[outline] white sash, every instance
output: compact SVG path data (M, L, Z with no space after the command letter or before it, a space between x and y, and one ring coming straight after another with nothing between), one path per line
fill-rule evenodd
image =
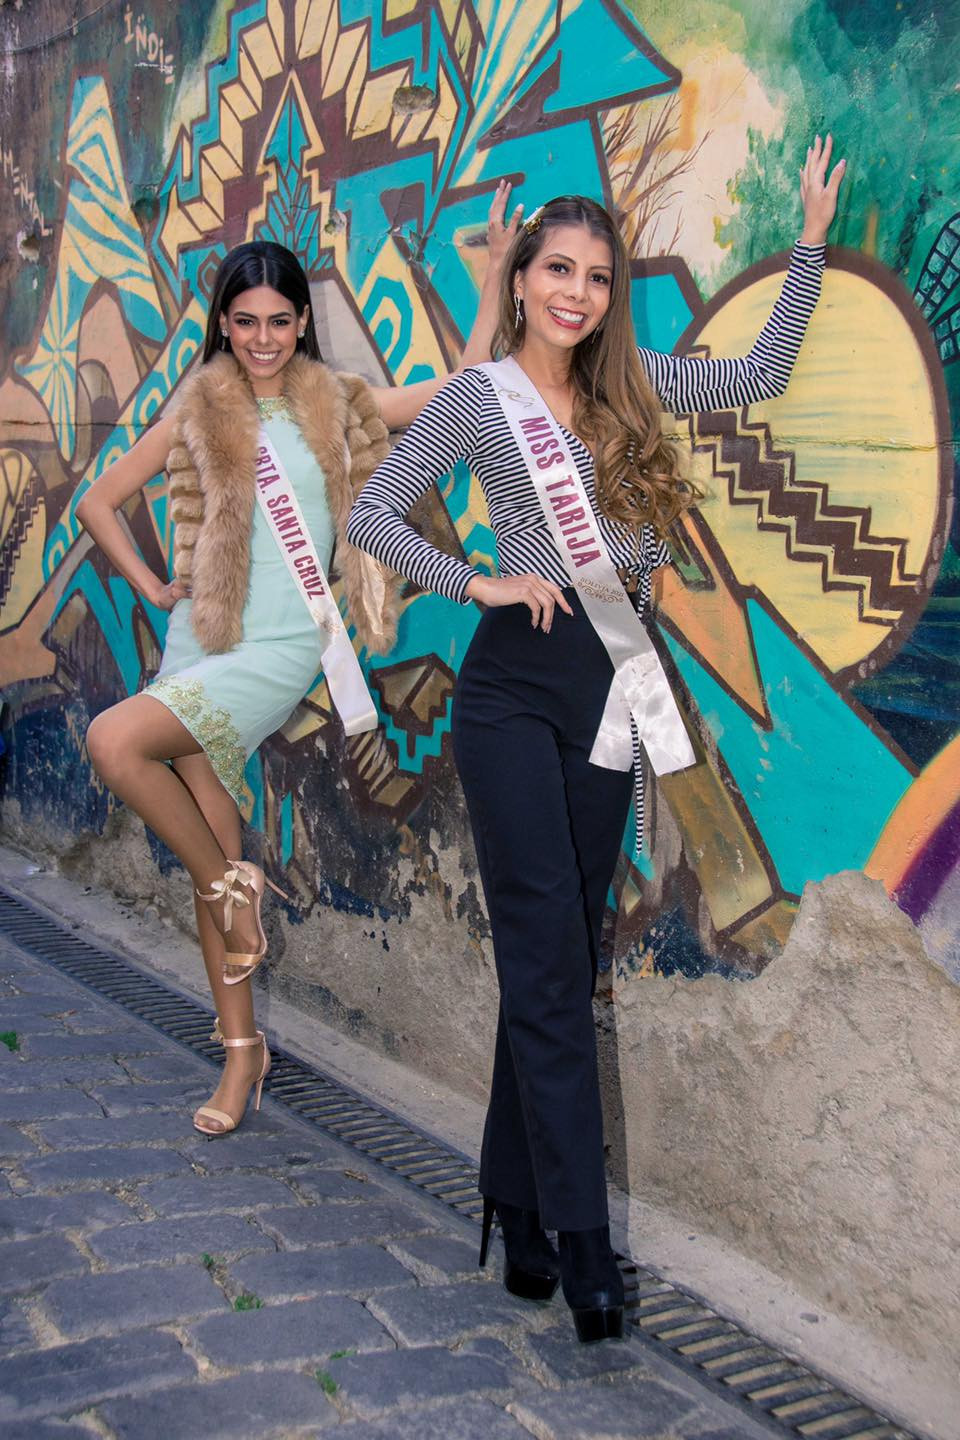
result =
M256 494L260 509L314 622L326 637L320 660L331 698L340 716L346 734L351 736L377 728L378 716L358 661L291 484L265 429L260 427L256 468Z
M500 404L527 467L548 526L587 615L611 657L615 673L589 761L608 769L629 770L633 760L631 715L655 773L664 775L696 764L696 756L653 643L629 599L608 552L578 470L561 429L531 380L512 357L480 365L495 385Z

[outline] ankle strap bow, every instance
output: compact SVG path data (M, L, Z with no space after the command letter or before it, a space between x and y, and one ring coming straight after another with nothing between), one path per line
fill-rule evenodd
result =
M245 906L250 904L250 900L237 883L241 872L236 868L230 868L225 873L223 879L213 881L211 893L197 892L199 897L211 903L221 899L224 904L224 930L230 930L234 906Z

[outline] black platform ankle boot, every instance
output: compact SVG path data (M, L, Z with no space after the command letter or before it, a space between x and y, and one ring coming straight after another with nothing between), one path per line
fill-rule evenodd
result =
M542 1228L537 1212L494 1201L491 1197L485 1197L479 1266L485 1267L494 1212L499 1220L505 1249L504 1286L511 1293L521 1298L533 1300L550 1300L560 1281L560 1267L557 1253Z
M588 1343L602 1339L622 1337L624 1296L623 1281L610 1244L609 1227L605 1225L596 1229L558 1232L559 1257L564 1296L572 1312L578 1337L581 1342Z

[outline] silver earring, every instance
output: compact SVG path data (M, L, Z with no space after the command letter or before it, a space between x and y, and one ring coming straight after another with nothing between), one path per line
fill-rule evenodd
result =
M521 298L519 293L515 292L515 329L519 330L522 318L521 309Z

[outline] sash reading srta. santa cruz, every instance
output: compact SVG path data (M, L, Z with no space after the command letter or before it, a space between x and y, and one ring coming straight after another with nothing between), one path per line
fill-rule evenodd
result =
M589 761L608 769L628 770L633 762L630 715L656 774L672 773L696 763L696 756L653 643L628 598L608 552L578 470L560 427L529 377L512 357L478 366L489 375L514 438L520 450L551 533L586 612L614 664L614 677Z
M377 728L378 717L361 669L293 489L281 462L265 430L260 428L256 466L256 494L259 507L314 622L327 638L321 657L321 664L331 698L339 714L346 734L353 735Z

